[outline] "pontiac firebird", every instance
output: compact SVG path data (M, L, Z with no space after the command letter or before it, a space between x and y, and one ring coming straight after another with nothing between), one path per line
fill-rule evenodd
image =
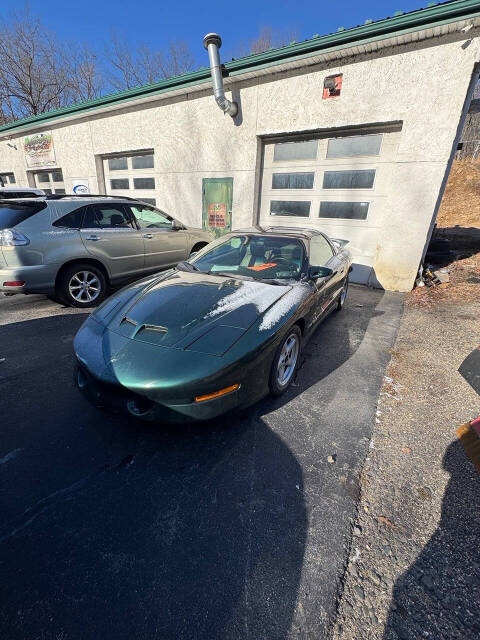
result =
M74 348L78 364L74 378L79 388L97 407L123 411L147 420L179 420L210 419L232 409L246 407L268 394L279 395L286 391L295 377L302 347L322 320L334 310L341 310L347 295L351 258L344 241L331 239L318 230L274 227L255 228L227 233L172 269L146 278L119 291L98 307L83 324L75 337Z

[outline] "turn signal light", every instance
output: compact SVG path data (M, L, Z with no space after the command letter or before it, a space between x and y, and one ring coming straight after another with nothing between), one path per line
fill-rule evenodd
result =
M25 283L25 281L5 281L7 282L3 282L3 286L7 286L16 287L23 286Z
M195 402L201 402L216 398L232 392L238 389L240 386L239 384L235 384L230 386L212 393L195 397Z

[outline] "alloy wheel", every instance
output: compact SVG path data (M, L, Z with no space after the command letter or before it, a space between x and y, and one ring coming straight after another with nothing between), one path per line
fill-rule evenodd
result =
M299 353L299 341L296 334L292 333L285 341L280 354L277 367L277 374L276 378L277 384L281 387L287 386L295 370Z
M344 303L347 295L348 287L348 280L346 280L341 292L340 297L340 306L343 306Z
M101 291L101 284L96 274L90 271L84 270L76 273L71 277L68 286L69 292L73 299L81 303L90 303L97 299Z

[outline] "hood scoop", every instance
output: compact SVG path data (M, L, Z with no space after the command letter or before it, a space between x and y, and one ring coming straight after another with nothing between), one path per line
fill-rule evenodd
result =
M162 325L147 323L140 323L125 315L119 324L121 325L126 323L134 326L135 328L130 338L135 338L144 339L149 342L158 342L153 334L159 334L158 337L168 332L168 328Z

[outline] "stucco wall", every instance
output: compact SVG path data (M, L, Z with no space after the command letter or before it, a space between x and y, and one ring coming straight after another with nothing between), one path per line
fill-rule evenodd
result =
M377 280L385 289L408 290L412 286L457 131L457 127L479 52L479 39L470 32L468 41L443 38L382 51L381 55L350 58L338 66L317 65L305 71L285 72L237 83L241 101L241 122L236 124L216 107L210 90L105 114L37 129L53 131L57 164L63 171L67 190L72 178L89 178L91 191L97 191L95 155L154 148L157 205L191 225L201 225L202 197L202 177L233 177L233 227L249 226L254 219L255 171L258 161L257 136L401 121L402 125L391 181L380 218L372 266ZM0 140L0 171L14 171L19 184L27 184L22 135L9 140L18 150L7 147L5 139ZM337 72L343 73L342 93L338 99L322 100L323 78Z

